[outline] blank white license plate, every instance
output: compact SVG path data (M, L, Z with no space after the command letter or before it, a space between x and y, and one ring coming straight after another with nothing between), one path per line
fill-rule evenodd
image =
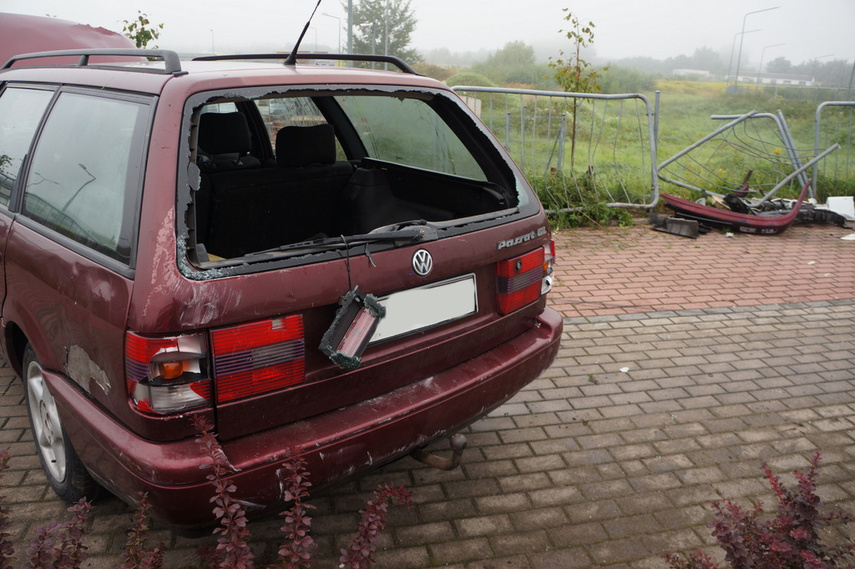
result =
M477 313L477 299L475 275L471 274L461 277L395 293L378 300L386 309L386 315L380 321L370 343L374 343L411 333L465 317Z

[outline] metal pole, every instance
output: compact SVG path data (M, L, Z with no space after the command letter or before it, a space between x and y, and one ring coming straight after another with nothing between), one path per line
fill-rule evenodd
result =
M384 28L384 56L388 56L389 29L388 28L388 2L384 2L383 8ZM388 70L388 63L384 63L384 70Z
M660 117L661 94L661 90L656 90L654 96L654 120L653 137L654 141L658 144ZM658 157L654 158L654 162L658 162Z
M768 8L760 10L749 12L744 15L742 29L742 36L740 39L740 45L737 60L734 87L738 86L739 73L743 43L745 31L745 25L747 17L750 15L777 9L777 5L776 7Z
M758 29L749 30L744 32L737 32L734 36L732 43L732 48L728 68L726 79L726 82L729 81L733 67L733 58L735 50L736 42L737 38L744 34L760 31L759 27Z
M332 15L327 13L322 13L321 15L335 19L338 21L338 48L337 46L338 53L341 53L342 48L341 39L341 18Z
M521 95L520 99L521 103L520 114L520 138L521 136L520 145L520 169L524 171L525 163L525 132L526 116L525 107L523 101L523 96Z
M757 79L758 84L761 82L762 68L763 63L766 49L769 48L777 47L785 45L785 43L779 43L777 44L769 45L764 47L761 52L761 56Z
M347 30L347 54L353 54L353 0L348 0L347 5L348 9ZM349 61L348 64L350 66L353 64Z
M851 73L847 90L847 95L846 99L851 100L852 89L853 85L853 81L855 81L855 61L853 61L853 65Z
M801 166L801 160L798 154L794 140L790 132L782 111L778 110L776 113L781 127L781 133L785 143L787 152L795 169L799 169ZM807 173L803 172L799 175L799 181L801 185L808 183L809 179ZM810 197L815 197L814 192L811 192Z

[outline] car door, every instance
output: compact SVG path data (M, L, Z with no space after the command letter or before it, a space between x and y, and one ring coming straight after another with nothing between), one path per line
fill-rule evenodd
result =
M5 264L6 242L14 218L13 198L21 169L30 150L34 136L43 117L44 112L53 96L53 90L23 86L7 86L0 94L0 307L5 299L6 293Z

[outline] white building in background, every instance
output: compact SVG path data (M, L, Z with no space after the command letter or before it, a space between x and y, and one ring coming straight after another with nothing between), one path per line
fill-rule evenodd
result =
M738 79L739 83L749 83L784 86L809 87L816 87L816 82L813 77L802 75L775 73L766 73L756 74L746 73L740 75Z
M683 77L695 77L710 78L711 74L708 70L686 69L675 69L671 72L674 76Z

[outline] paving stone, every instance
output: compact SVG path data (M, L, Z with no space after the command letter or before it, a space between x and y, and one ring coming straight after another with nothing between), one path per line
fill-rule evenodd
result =
M437 472L408 459L385 467L359 481L312 499L318 560L331 567L354 530L366 496L378 482L404 483L415 491L412 511L392 505L377 554L378 568L415 569L444 566L454 569L555 568L663 569L662 552L704 550L723 560L705 524L712 518L706 502L724 497L744 501L773 498L760 466L764 461L788 483L793 469L804 469L815 452L823 453L818 492L830 504L855 507L855 285L853 245L839 241L845 230L829 227L795 226L775 237L737 236L731 240L714 231L697 240L676 239L641 227L625 230L576 230L557 232L559 257L575 261L556 265L557 282L550 300L565 316L565 332L558 360L543 375L506 404L466 429L469 444L461 470ZM66 505L55 498L42 476L26 416L22 387L8 366L0 367L0 448L10 447L14 454L3 477L16 549L22 552L37 526L65 516ZM114 498L97 504L92 521L90 568L117 567L133 510ZM182 538L155 524L154 534L168 545L167 569L196 568L195 545L215 541ZM251 522L256 546L279 545L281 518ZM830 285L800 267L804 258L818 259L842 276ZM744 270L745 258L752 259L752 270Z
M440 543L429 546L433 559L440 564L444 564L456 562L461 562L484 559L492 555L492 549L488 539L484 538L474 538L476 539L449 541Z
M469 538L479 536L489 536L501 533L509 533L513 528L510 519L504 515L495 515L470 518L465 518L455 521L455 526L459 535L464 538Z
M450 540L455 537L454 529L451 523L447 521L414 525L397 529L395 533L399 543L403 545L418 545Z
M583 548L564 548L557 550L546 551L541 553L532 554L528 556L532 569L579 569L592 567L592 563L587 551Z

